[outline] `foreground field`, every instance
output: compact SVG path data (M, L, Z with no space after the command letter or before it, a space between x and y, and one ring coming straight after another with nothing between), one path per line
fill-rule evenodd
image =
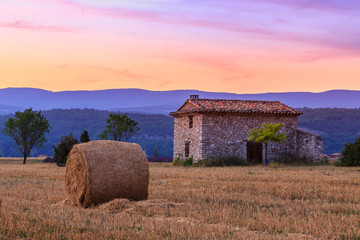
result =
M173 167L169 164L150 164L149 201L134 203L123 200L116 200L100 206L88 209L66 206L60 202L65 199L64 178L64 168L57 167L53 164L45 164L31 158L26 166L22 165L20 160L8 160L0 159L0 239L314 239L360 239L360 168L312 167L285 167L275 168L253 167L196 168Z

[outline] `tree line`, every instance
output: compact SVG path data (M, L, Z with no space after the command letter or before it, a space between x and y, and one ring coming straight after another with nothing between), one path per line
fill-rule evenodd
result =
M324 153L334 153L343 151L346 143L355 143L355 141L360 135L360 109L323 108L315 109L304 108L298 109L304 113L299 117L299 127L307 129L321 136L324 141ZM62 136L72 134L78 138L81 134L83 129L88 130L89 137L93 140L100 139L98 134L102 134L105 129L106 123L106 118L113 112L90 109L56 109L41 112L48 119L51 126L51 131L45 133L45 137L48 141L43 143L44 148L35 148L31 154L35 156L40 155L53 155L53 146L59 144ZM129 117L138 123L139 132L130 138L129 141L139 143L142 147L148 156L156 155L165 156L173 156L173 118L165 115L157 114L147 114L127 113ZM1 134L0 141L0 156L18 156L22 155L10 137ZM15 115L0 116L0 129L5 128L5 123L9 117L14 117Z
M13 139L23 156L23 164L26 164L26 160L27 158L34 148L39 148L43 147L46 141L45 134L50 132L51 127L48 120L46 118L40 111L34 111L31 107L23 112L17 111L14 117L11 117L6 121L4 129L1 130L2 133ZM130 137L137 133L140 129L137 122L130 118L125 114L115 113L111 113L106 120L107 125L101 134L99 134L99 138L102 139L118 141L128 141ZM57 147L54 146L54 158L58 165L64 165L66 162L68 154L74 145L80 142L76 139L71 134L63 137ZM83 143L91 141L90 140L87 130L83 130L79 140Z
M52 128L50 132L45 134L47 140L44 144L44 148L37 148L32 151L31 156L45 155L49 156L53 155L53 147L60 143L62 136L71 134L78 139L84 128L88 131L89 136L91 140L97 140L102 139L98 136L101 135L106 127L106 119L114 112L91 109L55 109L53 110L47 110L42 112L49 122ZM139 131L127 140L131 142L138 143L143 149L147 156L153 156L153 151L158 152L160 157L172 156L173 148L173 132L174 122L172 117L160 114L127 113L127 116L138 123ZM0 134L0 156L22 156L20 152L14 144L11 138L3 134ZM10 117L15 115L4 115L0 117L0 129L4 128L6 120Z

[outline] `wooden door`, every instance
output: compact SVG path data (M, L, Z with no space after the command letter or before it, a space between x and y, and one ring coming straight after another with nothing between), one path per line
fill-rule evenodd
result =
M247 143L247 162L251 165L255 165L262 164L263 155L262 152L263 152L262 149L263 144L262 143L258 143L249 141Z

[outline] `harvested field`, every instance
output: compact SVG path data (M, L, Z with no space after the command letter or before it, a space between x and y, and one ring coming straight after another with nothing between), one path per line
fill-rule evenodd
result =
M197 168L174 167L166 163L150 163L150 174L149 197L147 201L133 202L123 199L117 199L93 208L86 209L64 205L65 188L64 181L65 168L58 168L55 164L43 163L30 159L28 164L22 165L20 160L0 160L0 239L215 239L360 239L360 168L338 168L330 166L312 167L282 167L276 168L254 167Z

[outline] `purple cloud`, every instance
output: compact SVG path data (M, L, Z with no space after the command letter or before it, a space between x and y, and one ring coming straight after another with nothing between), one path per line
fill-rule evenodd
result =
M154 6L139 6L134 3L127 3L126 7L107 7L90 5L69 0L48 0L68 7L79 9L90 14L122 19L124 18L170 25L180 25L189 28L200 28L199 35L202 29L207 29L217 31L238 33L240 38L245 34L257 40L272 44L276 40L278 44L291 42L302 45L311 45L318 48L333 48L337 55L340 49L341 54L360 54L360 34L358 17L350 17L348 12L360 13L360 1L350 0L316 0L255 0L238 2L234 0L217 1L213 0L182 0L177 2L167 3L159 1L152 1ZM320 56L328 57L332 54L320 54ZM214 38L219 33L214 33Z
M300 10L311 10L311 9L315 10L332 11L336 12L343 11L355 11L359 10L360 6L360 2L356 0L341 0L343 1L335 0L290 0L292 1L286 0L254 0L256 1L277 4L289 6L295 9Z

